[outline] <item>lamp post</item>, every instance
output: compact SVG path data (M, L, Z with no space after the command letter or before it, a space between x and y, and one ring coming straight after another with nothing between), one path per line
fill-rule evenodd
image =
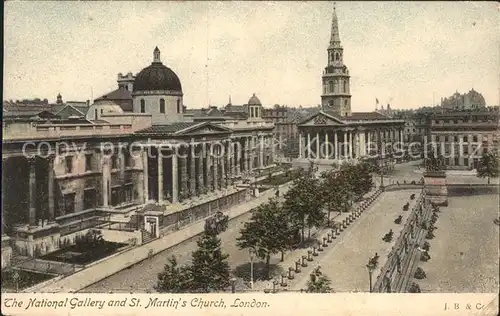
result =
M250 286L253 291L254 276L253 273L253 260L254 250L251 248L249 248L250 266Z
M236 277L235 279L234 277L230 279L231 285L231 287L232 293L235 293Z
M372 293L372 274L375 267L375 265L369 261L369 262L366 266L368 270L369 276L369 292Z

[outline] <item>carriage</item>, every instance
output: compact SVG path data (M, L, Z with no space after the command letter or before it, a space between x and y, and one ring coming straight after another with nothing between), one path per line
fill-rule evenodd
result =
M228 219L229 219L228 215L224 215L221 211L218 211L215 215L205 220L205 232L210 234L214 234L216 235L226 230L228 226Z

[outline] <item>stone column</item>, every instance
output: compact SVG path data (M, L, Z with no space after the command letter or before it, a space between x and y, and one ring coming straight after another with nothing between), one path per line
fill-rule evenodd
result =
M339 158L339 153L338 142L338 138L337 131L334 131L334 155L336 156L334 156L337 161Z
M399 131L399 141L403 144L404 144L403 131L401 128Z
M319 132L317 132L316 135L316 159L321 159L320 152L320 143Z
M213 180L212 175L212 167L213 149L211 144L208 144L206 150L206 160L205 164L206 180L206 186L208 191L212 191L213 190L212 181Z
M328 132L325 132L325 153L326 157L325 157L328 161L329 157L329 145Z
M303 137L302 133L299 133L299 159L302 159L303 157Z
M157 178L158 184L158 202L162 202L164 200L164 196L163 177L163 154L160 147L158 147L158 180ZM171 155L175 157L175 152Z
M36 157L33 156L28 158L29 168L29 189L28 187L29 193L29 226L32 227L36 227L37 223L36 222Z
M50 223L54 222L55 218L54 196L54 163L55 155L50 155L47 160L48 162L48 177L47 175L48 183L48 187L47 185L48 193L48 222Z
M187 148L185 148L181 147L180 149L181 154L179 155L181 160L181 194L183 199L186 199L188 196L188 183L187 162Z
M178 184L178 157L176 149L177 148L173 148L171 158L172 156L172 203L177 203L178 201L178 195L179 191Z
M260 159L260 168L263 169L264 167L264 135L261 135L260 138L260 147L259 145L260 150L259 154L260 156L259 161Z
M246 137L245 140L245 156L244 160L245 166L245 171L247 174L250 170L250 141L248 137Z
M214 151L213 162L213 168L214 172L213 176L214 188L215 191L219 190L219 181L218 166L219 160L218 156L219 154L217 146Z
M102 163L101 161L102 169L102 199L103 197L102 203L103 207L108 207L109 205L109 198L108 194L109 194L108 182L110 178L110 158L102 152L100 154L102 158Z
M222 149L221 153L222 157L220 158L221 164L221 186L225 187L223 188L227 187L227 183L229 168L226 168L226 163L228 160L228 154L227 150L224 150L225 145Z
M232 176L236 176L237 175L236 164L236 156L235 143L232 141L230 141L229 146L230 150L229 155L230 153L229 163Z
M196 173L196 164L195 145L194 140L191 140L190 151L190 187L190 193L191 197L197 196L196 195L196 180L197 182Z
M241 172L241 165L242 151L242 147L239 138L235 145L235 152L234 150L235 157L236 163L235 161L236 169L236 175L238 175L239 176Z
M346 159L348 155L349 149L344 146L348 145L348 131L344 131L344 142L342 148L343 159Z
M353 135L352 131L349 131L349 159L352 159L353 157Z
M307 134L307 158L311 159L311 139L309 131Z
M119 150L119 164L120 172L119 170L120 179L120 193L119 198L121 204L125 201L125 159L123 150L124 150L120 145Z
M148 172L148 153L147 151L143 151L142 155L143 175L143 200L146 204L149 199L148 180L149 179Z
M205 172L203 166L204 166L203 161L203 150L202 146L198 146L198 150L197 151L195 147L195 152L197 152L198 174L197 173L198 189L199 187L197 194L199 195L203 194L204 190L204 176Z

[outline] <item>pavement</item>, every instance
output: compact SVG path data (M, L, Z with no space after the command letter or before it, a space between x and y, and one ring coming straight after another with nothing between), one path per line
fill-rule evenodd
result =
M109 257L104 261L64 278L44 283L26 290L26 291L31 292L35 291L40 292L46 292L61 293L78 291L91 285L115 274L165 250L175 246L198 235L204 231L204 221L200 221L189 226L184 229L172 233L144 245L139 246L125 252ZM231 219L238 217L274 197L274 190L268 190L258 197L231 208L225 212ZM279 190L282 194L286 193L290 184L286 184Z
M447 293L499 293L499 286L500 278L498 273L499 261L499 226L492 221L499 216L498 208L499 198L497 194L457 196L448 197L449 207L441 207L436 225L435 238L428 241L430 245L429 253L431 257L430 261L417 263L428 275L424 280L413 280L419 284L422 292Z
M369 292L369 276L366 266L368 259L378 253L379 257L378 267L383 267L391 250L400 234L411 211L401 211L404 203L410 202L410 210L415 204L421 190L405 190L401 191L384 192L367 211L362 214L347 230L338 237L336 241L315 260L310 270L301 273L292 286L292 290L306 289L309 275L313 267L321 266L321 271L332 280L331 286L335 292ZM381 239L391 228L394 232L392 242L385 242ZM373 284L381 270L375 270L372 276ZM401 224L395 224L394 221L399 215L403 215ZM415 200L410 200L410 194L416 193Z

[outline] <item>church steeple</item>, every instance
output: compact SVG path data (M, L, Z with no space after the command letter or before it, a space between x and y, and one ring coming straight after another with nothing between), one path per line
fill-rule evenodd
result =
M331 36L329 45L327 49L328 62L322 77L323 88L323 92L321 97L323 109L335 112L342 116L349 116L351 112L350 78L348 68L343 62L343 48L340 41L338 22L335 5L335 2L332 17Z
M331 31L330 47L340 47L340 39L338 23L338 19L336 13L335 1L334 3Z

